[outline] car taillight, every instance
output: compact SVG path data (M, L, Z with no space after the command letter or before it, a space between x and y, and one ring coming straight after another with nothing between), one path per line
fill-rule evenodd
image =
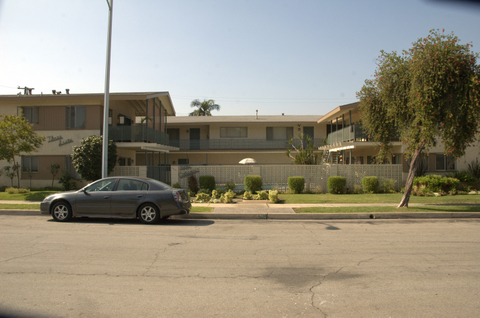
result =
M173 191L172 193L173 197L176 202L182 202L182 200L180 192L177 191Z

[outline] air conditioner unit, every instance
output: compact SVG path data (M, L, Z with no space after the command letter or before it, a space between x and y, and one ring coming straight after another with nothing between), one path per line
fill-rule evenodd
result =
M109 117L108 122L109 125L112 125L112 117Z

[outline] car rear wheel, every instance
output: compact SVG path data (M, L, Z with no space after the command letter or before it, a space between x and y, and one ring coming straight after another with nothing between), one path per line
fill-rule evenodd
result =
M142 223L151 224L157 223L161 217L160 214L159 210L155 205L151 204L145 204L140 207L139 214L139 218Z
M61 201L56 203L55 203L52 208L52 216L55 221L62 222L66 222L71 220L72 218L72 210L70 206L67 202Z

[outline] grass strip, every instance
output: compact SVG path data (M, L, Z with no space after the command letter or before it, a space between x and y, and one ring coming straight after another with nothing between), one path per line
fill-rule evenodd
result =
M383 213L399 213L422 212L430 213L437 212L480 212L480 206L458 205L460 206L418 206L406 208L399 208L392 206L383 206L361 207L316 207L294 208L295 213Z
M193 206L192 206L191 211L189 212L194 213L209 213L213 212L214 208L212 207Z
M0 204L0 210L36 210L40 211L40 204Z
M385 194L328 194L279 194L279 199L285 204L305 203L306 204L330 204L355 203L360 204L383 203L400 203L403 193ZM429 197L411 196L409 202L412 203L439 204L458 203L480 203L480 195L456 195L452 196L448 195L447 196L437 197Z

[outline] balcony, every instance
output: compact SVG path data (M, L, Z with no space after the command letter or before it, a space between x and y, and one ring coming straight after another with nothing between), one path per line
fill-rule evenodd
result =
M352 125L336 131L327 135L327 145L350 141L368 141L368 136L363 129L361 124L355 124L357 125Z
M278 140L254 139L210 139L194 140L183 139L179 140L171 140L169 146L180 148L180 150L277 150L281 149L283 150L289 147L289 141L284 139ZM314 149L318 149L323 143L323 139L314 139ZM293 144L297 147L300 143L300 139L294 139Z
M126 126L109 126L109 139L110 139L116 142L139 142L154 143L162 145L169 145L169 137L166 133L152 129L152 128L141 125L136 125L130 126L124 125Z

